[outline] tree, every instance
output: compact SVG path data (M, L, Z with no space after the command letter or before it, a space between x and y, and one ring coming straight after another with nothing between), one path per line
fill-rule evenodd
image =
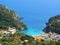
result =
M48 33L48 32L52 31L50 32L54 32L60 34L60 15L56 15L58 16L51 17L46 24L46 26L43 31Z

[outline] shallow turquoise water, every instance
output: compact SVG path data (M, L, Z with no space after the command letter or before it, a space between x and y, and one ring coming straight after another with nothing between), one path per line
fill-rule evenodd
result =
M29 30L23 30L19 32L22 33L33 36L40 36L41 35L43 31L41 30L31 29L27 29Z

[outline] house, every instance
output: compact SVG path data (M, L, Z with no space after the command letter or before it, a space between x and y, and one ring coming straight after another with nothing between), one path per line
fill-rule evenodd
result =
M11 33L7 31L4 31L3 34L7 34L6 35Z
M50 33L42 35L44 41L45 40L52 40L56 41L60 40L60 35L56 33L52 32L54 33L48 32Z
M24 40L24 42L28 43L28 40Z
M10 32L12 34L16 33L16 29L13 27L14 28L9 27L8 32Z
M14 28L9 27L8 30L4 31L5 30L0 30L1 35L2 34L7 34L5 35L9 34L13 34L16 33L16 29L13 27Z
M12 34L16 33L16 29L13 27L14 28L9 27L8 30L4 31L6 30L0 30L0 33L3 34Z

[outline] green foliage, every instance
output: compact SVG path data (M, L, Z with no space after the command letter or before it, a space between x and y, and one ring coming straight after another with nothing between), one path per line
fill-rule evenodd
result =
M35 39L31 36L23 34L20 34L20 38L22 41L27 40L32 41L30 40L34 40Z
M54 32L55 32L60 34L60 15L56 15L58 16L51 17L48 22L47 24L46 22L46 26L43 31L46 32L51 32L49 31Z
M17 31L13 36L12 34L6 35L1 36L1 33L0 36L1 37L3 38L0 38L0 44L5 45L60 45L60 41L56 42L57 41L43 41L33 40L35 39L31 36L23 34L19 34L18 31L17 29ZM8 27L14 27L18 29L21 29L23 27L25 29L27 29L26 25L22 22L21 23L21 19L20 21L19 18L15 11L13 11L7 8L7 7L0 4L0 29L8 29ZM60 15L53 17L50 18L45 29L45 31L47 31L50 32L48 31L56 32L60 33L60 20L59 22L60 18ZM25 42L25 40L28 40L28 42ZM23 43L20 42L24 41L23 42Z
M52 41L48 40L44 41L33 40L35 39L31 36L25 35L26 34L21 34L19 35L15 34L14 36L8 35L3 36L5 37L0 38L0 44L5 45L60 45L60 41L56 41L58 42L51 40ZM26 42L23 40L28 40L28 42ZM21 43L22 40L24 43ZM19 42L19 40L20 40L20 41Z
M27 29L26 25L22 22L20 21L18 16L15 11L13 11L7 8L7 7L0 4L0 29L8 29L8 27L14 27L18 29L22 29L20 28L24 27L22 28Z

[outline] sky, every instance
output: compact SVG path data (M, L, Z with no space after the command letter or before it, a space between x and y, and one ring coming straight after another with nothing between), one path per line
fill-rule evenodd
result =
M0 0L0 4L2 4L17 12L19 15L19 16L25 18L22 20L28 27L29 28L39 29L42 30L45 26L46 21L47 22L49 18L58 14L60 14L60 0Z

